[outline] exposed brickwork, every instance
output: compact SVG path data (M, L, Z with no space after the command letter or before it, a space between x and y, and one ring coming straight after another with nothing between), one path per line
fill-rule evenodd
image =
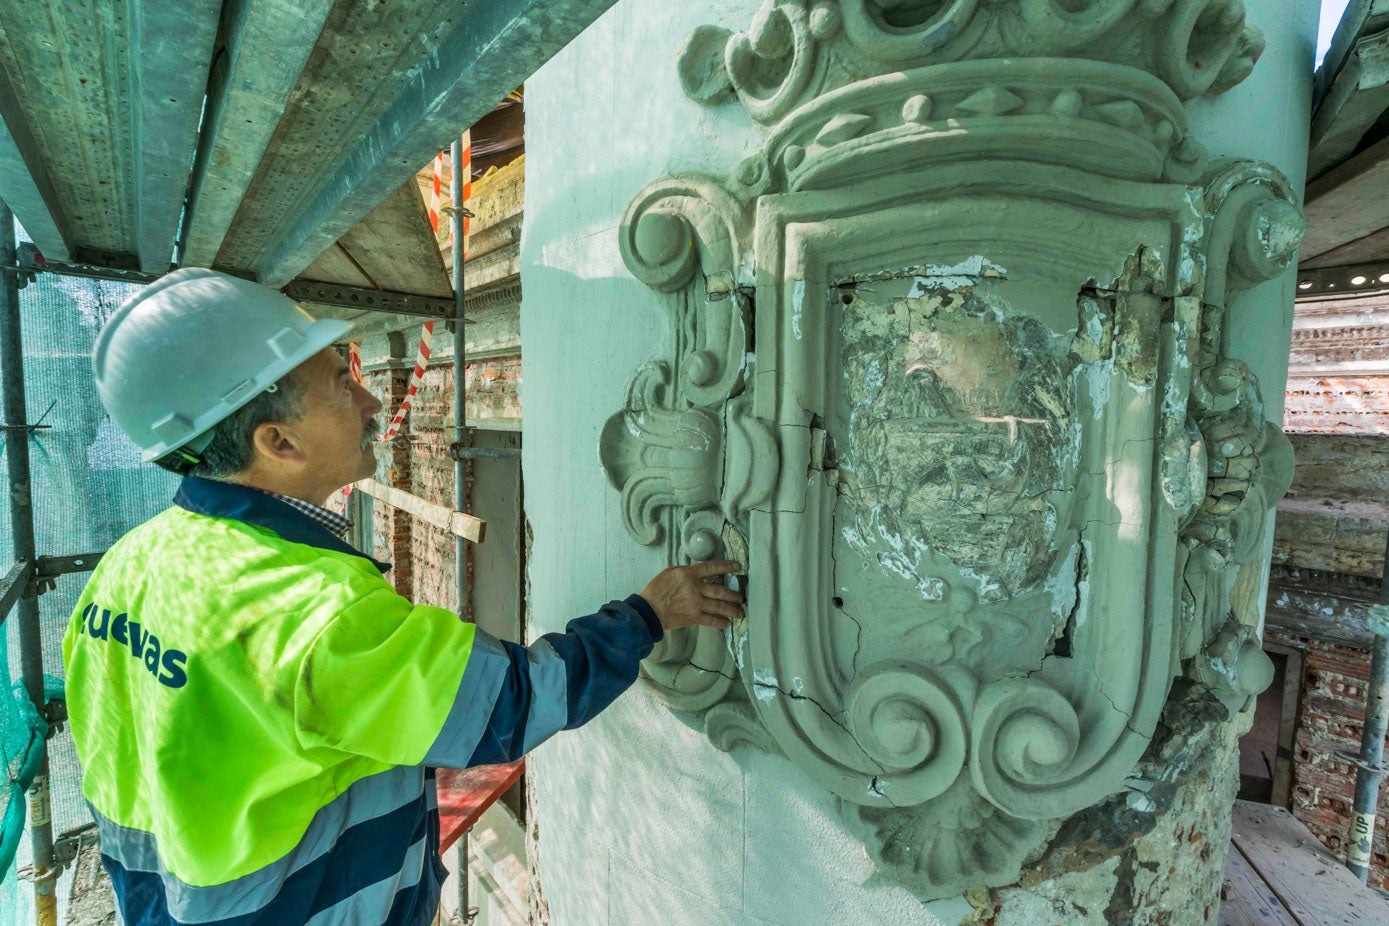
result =
M503 422L519 427L522 418L519 390L521 379L521 359L518 355L496 357L466 363L467 375L466 383L467 391L466 413L469 424L485 422L492 424Z
M397 591L408 598L415 592L413 551L409 541L412 533L412 516L382 504L373 506L373 550L376 557L389 561L393 567L390 576ZM409 488L412 464L409 442L399 434L396 440L378 449L376 479L382 483L405 489ZM386 417L398 407L408 388L409 370L388 368L363 374L365 384L384 404L381 426L387 425Z
M1354 799L1355 766L1335 756L1337 752L1359 752L1370 657L1367 651L1301 637L1293 638L1269 631L1266 641L1300 649L1305 653L1300 691L1300 708L1294 745L1293 788L1293 811L1333 854L1344 861ZM1382 790L1378 809L1380 825L1376 828L1370 884L1389 890L1389 806L1389 789Z
M1290 375L1287 394L1284 427L1287 431L1306 433L1389 434L1389 375L1332 375L1306 376Z
M453 365L446 360L435 360L427 370L412 405L409 424L411 466L409 481L399 486L424 499L452 507L454 500L454 464L446 452L453 439ZM416 567L414 594L416 601L459 610L454 580L455 544L453 535L424 523L417 523L409 539L412 559ZM471 494L471 481L469 477L465 482L466 499ZM466 606L463 611L465 617L471 617Z

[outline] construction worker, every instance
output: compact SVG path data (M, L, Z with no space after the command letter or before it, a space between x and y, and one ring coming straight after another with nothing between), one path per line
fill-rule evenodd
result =
M433 769L514 761L558 731L586 723L632 684L644 658L667 630L696 624L724 627L741 613L741 597L716 578L741 570L737 563L717 562L664 570L643 589L526 646L497 640L446 609L410 603L382 575L389 567L344 544L345 518L318 506L344 484L373 475L376 399L349 376L346 363L329 347L349 329L345 322L318 321L277 291L215 272L184 268L147 287L120 307L98 338L93 362L99 395L114 421L143 449L143 458L185 475L172 507L131 531L105 554L81 597L63 642L71 728L84 771L83 790L99 829L103 857L125 924L428 924L436 916L443 877Z

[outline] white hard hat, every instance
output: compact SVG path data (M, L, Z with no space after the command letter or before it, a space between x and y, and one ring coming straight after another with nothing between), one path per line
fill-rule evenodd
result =
M188 267L168 274L126 301L109 320L97 339L92 363L101 401L116 424L141 448L143 461L155 461L180 448L200 452L210 440L211 429L313 355L341 338L351 326L347 321L317 320L282 293L255 283L210 270Z

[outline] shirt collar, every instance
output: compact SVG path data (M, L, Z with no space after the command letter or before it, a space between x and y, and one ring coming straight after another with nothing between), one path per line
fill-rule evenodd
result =
M272 493L232 483L187 476L182 481L173 502L186 510L213 517L229 518L271 530L285 540L314 547L366 558L383 573L391 569L390 565L352 548L320 521L299 507L308 504L291 505ZM342 517L323 509L318 509L337 518Z
M345 536L352 524L351 520L343 515L321 506L305 501L278 493L260 489L256 489L281 501L307 516L339 538L346 540Z

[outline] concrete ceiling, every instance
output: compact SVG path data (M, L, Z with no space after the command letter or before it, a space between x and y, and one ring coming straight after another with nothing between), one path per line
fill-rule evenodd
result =
M401 232L420 208L401 194L422 164L485 114L614 2L603 0L133 0L0 0L0 192L46 258L156 274L170 270L182 229L181 265L215 267L283 287L314 263L317 279L326 267L343 266L346 284L359 285L362 268L324 254L344 242L349 250L370 239L378 259L400 271L390 283L405 292L437 296L448 289L423 249L434 245L426 224L417 235ZM393 259L396 246L414 249Z

